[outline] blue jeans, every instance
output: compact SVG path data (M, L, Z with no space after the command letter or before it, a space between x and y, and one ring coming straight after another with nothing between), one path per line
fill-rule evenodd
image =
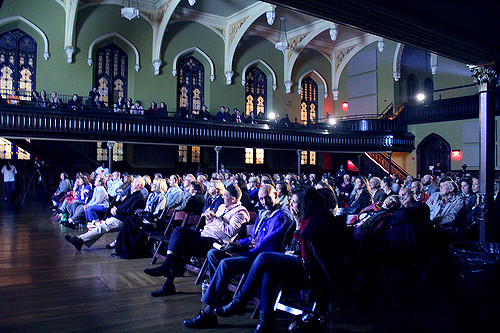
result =
M207 256L211 280L209 288L203 295L202 302L214 307L225 305L224 298L225 294L227 293L229 284L233 275L238 274L246 273L251 266L253 259L244 256L230 257L225 253L217 249L213 249L208 252Z
M265 252L258 255L251 266L248 276L240 291L244 297L249 298L256 292L257 287L261 287L260 294L260 313L269 313L273 311L274 304L278 293L278 287L281 285L293 286L299 288L303 288L307 286L306 274L304 268L301 258L291 256L280 253L269 252Z
M107 211L107 207L101 204L97 204L97 205L88 206L86 210L85 209L85 214L87 221L93 221L99 219L98 215L96 214L101 213L103 213Z
M15 186L15 182L13 181L9 182L5 182L5 198L7 201L11 201L12 193L14 192Z

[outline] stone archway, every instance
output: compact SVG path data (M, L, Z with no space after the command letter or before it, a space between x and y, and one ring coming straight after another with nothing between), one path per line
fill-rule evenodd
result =
M449 171L450 169L451 161L450 160L451 148L450 144L442 137L434 133L432 133L425 138L421 141L417 148L418 173L421 177L428 173L433 173L429 170L429 166L434 166L440 162L442 171Z

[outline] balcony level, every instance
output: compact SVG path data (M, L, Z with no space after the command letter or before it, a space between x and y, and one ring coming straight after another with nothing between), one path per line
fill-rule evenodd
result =
M87 141L117 141L121 142L174 145L220 146L231 147L254 147L271 149L331 151L371 152L388 151L403 151L408 152L414 150L414 136L400 128L391 120L376 119L360 120L356 126L351 120L347 129L340 123L331 127L326 126L306 127L295 124L287 126L277 123L242 124L217 122L210 120L183 119L146 115L119 114L102 110L91 110L77 111L37 108L30 106L20 106L0 105L0 136L14 138L32 138L56 140Z

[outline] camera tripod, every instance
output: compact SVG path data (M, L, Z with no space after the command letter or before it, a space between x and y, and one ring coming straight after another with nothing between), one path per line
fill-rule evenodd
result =
M23 198L21 202L21 206L23 206L30 188L36 175L37 177L38 175L39 183L43 184L43 189L45 189L45 192L48 198L49 192L44 181L44 179L39 167L40 166L35 165L35 167L33 173L27 186L25 190ZM44 204L43 200L42 203L42 209L44 205ZM36 188L35 190L35 199L36 197Z

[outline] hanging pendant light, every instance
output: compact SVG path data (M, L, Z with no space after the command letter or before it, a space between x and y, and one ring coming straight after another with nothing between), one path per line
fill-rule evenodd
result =
M284 52L285 50L289 48L289 44L288 43L286 27L285 18L281 16L280 21L280 26L279 31L278 40L275 44L275 48L280 51Z
M121 16L128 19L129 20L131 20L140 16L138 1L135 1L135 6L132 5L134 1L130 0L124 0L123 2L123 6L121 9Z

